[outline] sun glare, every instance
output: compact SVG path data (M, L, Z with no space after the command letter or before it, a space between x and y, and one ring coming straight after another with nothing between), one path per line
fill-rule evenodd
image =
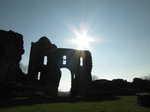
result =
M86 32L82 33L84 34L76 33L76 38L71 41L75 44L76 44L79 50L89 49L91 47L89 46L90 42L92 42L95 40L93 39L92 38L88 36Z

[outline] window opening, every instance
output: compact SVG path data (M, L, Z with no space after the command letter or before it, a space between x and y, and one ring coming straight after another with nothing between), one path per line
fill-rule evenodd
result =
M63 55L63 65L66 65L66 61L67 57L66 55Z
M84 58L80 57L80 66L83 66L83 59Z
M37 80L40 80L41 76L41 72L38 72L38 75Z
M44 56L44 65L47 65L47 56Z

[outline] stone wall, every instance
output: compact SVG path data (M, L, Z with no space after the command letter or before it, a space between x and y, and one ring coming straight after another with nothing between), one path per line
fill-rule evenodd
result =
M41 85L48 90L50 94L54 96L57 95L59 83L61 77L61 73L60 69L62 68L66 68L70 70L71 74L71 95L76 96L87 83L92 81L91 76L92 64L92 60L91 53L88 51L83 51L71 49L59 48L50 42L48 38L44 37L42 37L36 42L31 44L31 49L28 73L28 77L34 81L38 82ZM46 56L46 63L44 62L45 60L44 59Z
M8 81L17 80L18 76L19 75L21 71L19 65L20 60L21 62L22 54L24 53L23 42L23 36L20 34L12 31L8 31L0 30L0 81Z

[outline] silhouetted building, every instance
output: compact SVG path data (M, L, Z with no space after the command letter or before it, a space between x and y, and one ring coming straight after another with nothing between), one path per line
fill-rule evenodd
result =
M22 54L24 54L23 41L23 36L20 34L12 31L8 31L0 30L0 82L2 81L6 82L7 81L13 81L18 79L21 73L21 71L19 65L20 62L22 58Z
M40 83L50 95L55 96L57 95L59 83L61 77L61 73L60 69L62 68L66 68L70 70L71 74L71 94L72 96L76 96L86 85L88 83L92 81L91 75L92 63L92 59L91 54L89 51L79 50L69 49L61 48L57 48L57 46L51 43L48 38L44 37L42 37L36 42L31 44L31 50L29 64L28 75L30 78L31 79Z

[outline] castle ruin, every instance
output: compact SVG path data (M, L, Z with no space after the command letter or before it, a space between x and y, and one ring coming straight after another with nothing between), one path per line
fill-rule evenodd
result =
M91 75L92 65L92 59L90 51L84 50L78 50L61 48L57 48L57 46L51 43L49 39L45 37L41 37L37 42L31 43L31 48L29 64L28 75L29 78L37 82L47 90L51 96L56 96L58 92L58 88L60 79L61 77L61 73L60 69L62 68L66 68L70 70L71 76L71 88L70 93L71 91L71 96L77 96L80 91L86 86L86 84L92 81Z

